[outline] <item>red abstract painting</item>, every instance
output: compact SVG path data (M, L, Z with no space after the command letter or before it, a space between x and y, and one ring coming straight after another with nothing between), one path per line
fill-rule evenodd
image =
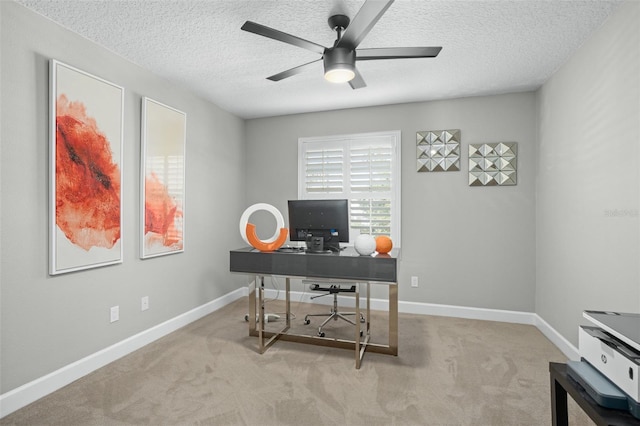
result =
M182 235L180 230L177 225L178 219L182 217L182 210L178 208L176 201L170 196L167 187L161 182L155 173L151 173L145 180L145 228L144 232L146 236L148 246L158 245L179 250L182 249Z
M141 258L146 258L177 253L184 251L184 238L185 156L186 116L183 112L145 97L142 102L143 132L141 165L142 169L142 201L141 206L143 211L141 227L142 231Z
M93 247L112 248L120 238L120 171L118 165L113 162L109 141L98 127L95 119L88 117L82 102L70 102L63 93L58 97L56 116L56 224L71 242L87 251Z
M124 104L124 88L78 69L51 59L50 66L49 172L50 176L49 215L50 239L50 260L49 273L53 275L121 263L123 251L122 236L122 163Z

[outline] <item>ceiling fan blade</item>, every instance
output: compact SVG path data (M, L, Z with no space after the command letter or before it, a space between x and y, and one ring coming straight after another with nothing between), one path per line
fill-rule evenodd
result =
M335 47L346 47L351 49L355 49L390 6L394 0L367 0L351 21Z
M356 61L368 60L391 59L414 58L429 58L436 57L443 47L393 47L391 48L376 48L360 49L356 50Z
M355 69L355 76L351 81L350 79L349 83L352 89L357 89L361 88L366 87L366 84L361 75L357 69Z
M278 81L292 76L303 72L311 68L318 62L322 60L322 57L320 59L301 65L268 77L266 79L273 81Z
M260 35L269 38L293 45L299 47L321 54L324 54L325 47L320 45L303 39L257 23L250 21L246 21L241 28L242 30Z

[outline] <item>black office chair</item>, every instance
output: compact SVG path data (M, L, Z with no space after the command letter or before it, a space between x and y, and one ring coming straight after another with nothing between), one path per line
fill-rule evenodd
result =
M349 315L355 315L355 312L338 312L337 298L339 293L355 293L356 289L356 285L352 285L349 287L343 287L339 284L331 284L329 283L324 287L319 284L315 283L310 285L310 290L315 291L320 291L325 293L316 296L312 296L311 299L313 299L329 295L333 295L333 307L329 314L307 314L304 319L304 323L308 325L310 322L309 317L314 316L328 316L318 328L318 336L325 337L325 333L322 329L332 319L336 321L341 319L353 325L357 325L354 321L346 317ZM365 320L364 315L360 312L360 322L364 324ZM363 335L362 329L359 336Z

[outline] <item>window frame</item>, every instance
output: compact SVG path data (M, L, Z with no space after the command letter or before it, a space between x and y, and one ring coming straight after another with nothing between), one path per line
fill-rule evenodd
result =
M298 142L298 199L326 199L347 198L349 202L350 214L351 216L351 199L358 198L357 193L352 193L349 185L350 181L350 147L356 147L372 143L391 144L391 189L390 193L391 203L391 236L395 247L401 247L401 130L388 131L309 137L299 137ZM343 170L344 186L342 192L315 193L307 193L305 186L305 154L310 147L319 148L321 144L323 149L330 148L343 147L343 162L344 166ZM355 236L350 234L350 240L349 244L353 244Z

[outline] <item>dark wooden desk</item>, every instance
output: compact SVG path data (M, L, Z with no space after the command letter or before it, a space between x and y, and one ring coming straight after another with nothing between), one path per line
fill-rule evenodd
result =
M640 425L640 420L635 418L627 411L609 409L598 405L577 382L567 375L567 365L562 363L549 363L551 395L552 426L568 426L567 397L568 393L589 417L599 426L636 426Z
M302 251L290 252L262 252L250 247L230 251L230 271L263 275L276 275L298 277L307 277L344 280L388 282L397 283L397 259L399 255L399 249L393 249L390 254L369 256L360 256L352 247L348 247L341 251L327 254L306 253Z
M348 349L354 349L356 368L360 368L361 362L366 350L373 352L398 356L398 306L397 261L400 252L395 248L390 254L373 256L359 256L351 246L340 252L328 254L319 254L299 252L276 252L264 253L249 247L230 251L230 272L256 275L256 280L249 284L249 334L259 338L259 349L262 354L277 340L282 340ZM351 282L355 284L355 308L356 318L360 318L360 284L366 289L366 323L362 331L360 321L355 321L354 340L346 340L289 333L291 320L290 305L290 281L291 277ZM286 315L284 328L278 332L267 332L264 328L264 321L256 321L256 318L264 318L264 277L270 275L285 276L285 301ZM389 294L389 314L388 318L389 334L388 344L370 343L370 284L388 285ZM360 335L364 335L364 341L360 340Z

